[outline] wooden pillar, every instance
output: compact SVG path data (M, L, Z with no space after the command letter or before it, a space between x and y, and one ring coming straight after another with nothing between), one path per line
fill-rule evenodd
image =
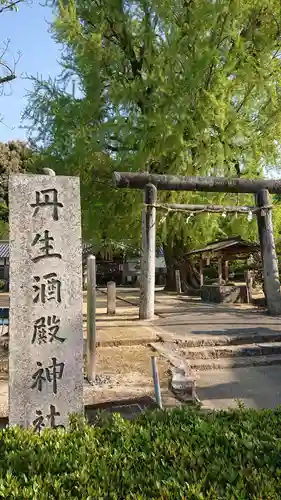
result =
M96 259L94 255L89 255L87 259L87 378L90 383L94 383L96 376Z
M229 263L226 259L224 262L224 279L226 284L228 283L229 277Z
M202 257L200 260L200 286L201 288L204 284L204 260Z
M145 202L147 205L145 209L145 216L143 215L143 244L142 242L143 253L141 279L141 283L142 295L140 303L139 317L142 319L153 319L154 315L155 276L155 264L156 242L156 213L157 189L154 185L148 184L145 189Z
M220 256L218 260L218 279L219 285L222 285L222 257Z
M145 292L145 279L146 257L146 208L142 208L142 243L141 256L140 279L140 293L139 314L139 318L141 319L145 319L146 304L145 303L146 299Z
M281 307L280 284L278 267L278 263L276 255L275 245L273 231L272 216L271 209L260 210L257 216L259 232L261 251L263 264L264 278L264 287L268 311L270 315L275 316L281 315ZM256 199L258 207L264 207L269 206L270 202L269 197L269 193L267 189L262 189L257 194Z
M4 279L5 281L9 281L9 266L7 262L7 259L4 259Z

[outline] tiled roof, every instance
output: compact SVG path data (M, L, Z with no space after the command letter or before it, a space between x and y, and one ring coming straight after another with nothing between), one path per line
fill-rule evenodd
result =
M9 258L9 243L6 241L0 241L0 257L1 259L5 258Z

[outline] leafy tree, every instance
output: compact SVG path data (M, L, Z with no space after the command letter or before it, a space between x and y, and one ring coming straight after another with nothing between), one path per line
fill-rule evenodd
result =
M280 83L281 71L280 52L281 14L279 1L240 0L71 0L55 2L54 36L64 47L62 59L62 77L56 82L34 80L34 88L25 116L32 120L31 134L43 145L41 158L60 173L81 175L84 235L89 238L93 233L104 238L121 240L126 236L139 240L142 193L116 190L109 184L113 170L144 171L169 174L253 177L262 176L265 165L280 165ZM164 222L160 214L157 237L164 243L165 259L172 278L175 263L184 260L187 272L187 281L195 281L192 266L184 256L189 249L202 246L211 239L232 234L256 238L256 226L242 217L226 217L201 215L187 219L187 214L169 213ZM215 195L192 193L159 193L159 202L253 204L252 198L247 196Z
M8 178L11 173L22 173L31 168L33 158L31 149L25 142L19 141L11 141L7 143L0 143L0 237L7 237L8 225Z

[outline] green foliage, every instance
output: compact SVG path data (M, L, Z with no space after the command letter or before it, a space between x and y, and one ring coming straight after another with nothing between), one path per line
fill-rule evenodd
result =
M18 9L18 5L24 1L25 0L0 0L0 13L6 11L13 11L13 10L17 11Z
M255 177L262 176L264 165L278 165L280 154L281 97L280 92L280 1L224 0L211 2L207 0L139 0L135 1L121 0L72 0L56 2L55 19L53 30L55 39L64 45L62 78L56 82L34 80L34 88L26 114L33 124L31 131L42 146L42 159L56 168L57 173L81 174L84 236L95 236L120 240L126 236L139 240L142 193L114 189L110 183L113 170L142 171L165 174ZM183 215L175 214L168 217L165 223L158 226L159 239L171 245L177 240L187 249L202 245L208 240L233 234L256 238L256 225L241 217L224 220L219 217L198 216L187 224ZM161 202L252 204L251 197L244 196L160 193Z
M34 156L31 149L25 142L19 141L12 141L5 143L0 143L0 238L5 237L7 233L8 213L8 178L11 173L23 173L31 169L34 161L35 155Z
M1 213L0 215L0 240L6 240L8 239L9 231L8 227L8 223L3 220L1 220Z
M242 408L235 411L207 414L181 409L143 414L137 421L125 421L117 414L110 420L102 419L99 426L89 427L75 417L68 432L61 429L43 431L40 436L32 431L13 428L0 431L0 498L35 500L69 499L86 500L102 498L111 499L204 499L222 500L245 499L279 499L281 494L280 460L281 444L280 418L281 410L246 410Z

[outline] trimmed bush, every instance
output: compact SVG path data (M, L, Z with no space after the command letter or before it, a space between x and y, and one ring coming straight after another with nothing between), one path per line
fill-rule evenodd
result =
M3 430L0 434L0 498L37 500L68 499L86 500L95 499L211 499L215 500L236 499L242 500L255 499L281 499L281 410L254 411L241 409L236 411L205 414L190 410L157 411L143 414L137 421L126 421L116 414L111 420L101 419L98 425L90 427L77 417L72 417L69 432L61 429L43 431L40 435L17 428Z

